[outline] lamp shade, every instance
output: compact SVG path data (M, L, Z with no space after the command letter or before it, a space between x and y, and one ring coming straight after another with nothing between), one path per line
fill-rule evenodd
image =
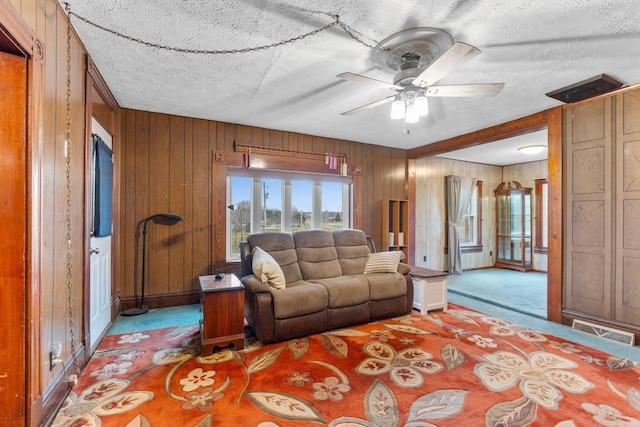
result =
M419 95L421 96L416 97L413 104L419 116L425 116L429 114L428 98L423 95Z
M403 119L405 116L405 105L404 101L400 100L396 100L392 103L391 110L391 116L390 114L391 119Z
M415 105L412 104L406 107L406 113L405 122L408 123L418 123L419 119L419 115Z

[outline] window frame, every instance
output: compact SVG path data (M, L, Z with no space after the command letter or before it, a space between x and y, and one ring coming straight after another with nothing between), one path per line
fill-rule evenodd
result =
M534 253L547 254L548 252L548 180L545 178L534 179L535 202L534 239L535 237ZM545 192L547 196L545 201ZM545 213L545 207L547 208Z
M311 182L312 194L312 202L310 223L312 228L322 228L322 184L327 182L338 183L342 184L342 192L340 196L342 200L342 209L340 213L342 217L342 229L353 227L353 180L351 176L346 176L313 172L304 172L268 169L250 169L228 166L226 174L226 195L227 205L240 204L232 199L232 177L249 177L251 181L251 192L249 201L251 214L250 228L246 234L263 232L261 225L261 217L263 210L263 184L265 179L280 180L281 203L278 207L281 211L280 229L284 232L290 232L293 223L292 212L293 207L292 192L292 181L304 181ZM239 255L232 252L233 221L231 209L227 209L225 225L226 233L226 262L239 261Z

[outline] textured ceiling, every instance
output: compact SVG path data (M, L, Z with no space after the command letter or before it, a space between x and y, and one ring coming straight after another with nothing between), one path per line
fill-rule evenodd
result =
M411 27L436 27L449 32L454 40L474 45L483 52L436 83L441 84L506 82L503 92L492 98L430 98L430 114L404 134L402 122L389 119L389 104L346 117L339 113L393 95L393 91L335 78L337 74L348 71L391 82L394 76L372 67L371 50L336 26L287 45L243 53L211 55L175 52L131 41L92 26L72 15L71 21L121 107L242 124L407 149L412 148L516 119L561 104L544 93L605 73L628 85L640 81L640 9L634 0L397 0L375 1L335 0L244 0L68 0L72 12L109 29L152 44L203 50L232 50L272 44L313 31L333 22L336 13L356 38L371 46L394 33Z

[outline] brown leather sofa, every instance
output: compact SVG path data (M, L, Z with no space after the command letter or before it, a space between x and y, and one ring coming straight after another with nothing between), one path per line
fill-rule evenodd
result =
M243 275L241 280L245 287L245 317L260 342L264 344L289 339L380 319L411 313L413 298L413 284L407 264L399 263L396 272L364 273L370 253L375 252L374 242L359 230L345 229L332 231L322 230L304 230L291 233L271 232L250 234L240 247ZM275 289L252 273L252 251L257 246L267 252L279 265L286 280L286 288Z

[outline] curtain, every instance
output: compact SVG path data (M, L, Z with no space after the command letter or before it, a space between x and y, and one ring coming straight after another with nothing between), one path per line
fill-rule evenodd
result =
M446 176L446 205L448 221L448 245L449 273L458 275L462 273L461 258L461 253L459 239L459 229L463 224L463 216L469 205L477 182L477 178L469 178L449 175L451 176Z
M94 165L94 218L93 229L95 237L103 237L111 235L112 225L112 199L113 177L113 152L103 140L97 135L93 133Z

